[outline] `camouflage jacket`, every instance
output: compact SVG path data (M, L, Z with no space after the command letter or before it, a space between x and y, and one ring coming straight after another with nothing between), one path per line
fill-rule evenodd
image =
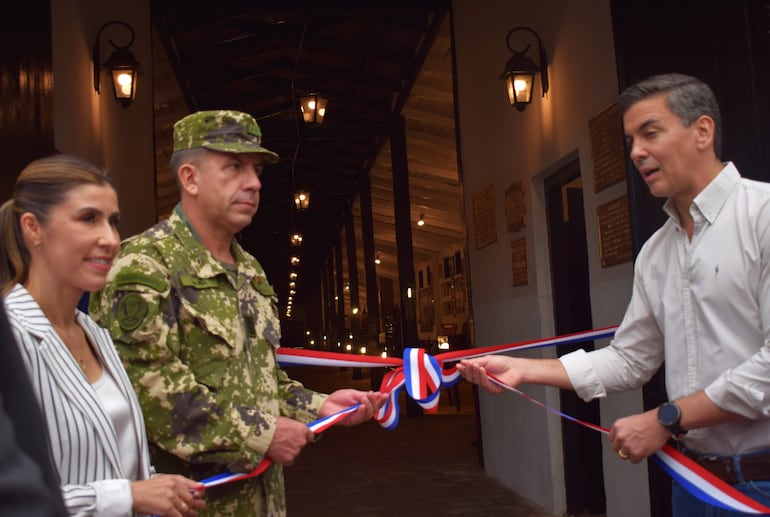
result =
M275 352L281 338L275 293L258 261L234 242L232 248L238 264L229 271L203 247L177 212L168 219L141 234L125 240L109 274L106 288L90 297L91 315L110 332L140 399L151 444L154 465L159 472L175 472L198 480L224 470L249 471L260 462L274 436L277 416L285 416L306 423L314 420L327 396L309 390L289 378L277 364ZM207 490L208 508L200 515L281 515L285 513L283 471L277 464L260 476Z

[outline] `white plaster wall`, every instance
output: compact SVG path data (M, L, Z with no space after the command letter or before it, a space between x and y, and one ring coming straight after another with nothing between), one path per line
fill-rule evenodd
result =
M578 156L583 180L593 324L595 328L619 324L631 293L632 263L601 268L596 219L596 207L625 194L625 182L595 194L588 122L617 98L618 90L609 0L546 0L539 2L495 0L455 0L453 4L457 61L458 121L469 240L469 269L476 342L479 347L552 336L554 331L543 188L543 180L567 160ZM482 393L480 403L486 472L550 512L559 515L566 511L561 449L561 421L538 407L512 395L490 396ZM508 106L503 82L498 79L510 54L504 41L510 28L523 25L538 31L548 54L550 91L543 99L538 78L533 102L523 114ZM649 516L647 467L620 461L604 439L603 457L608 516ZM473 223L473 197L490 185L494 186L498 242L477 251ZM504 192L512 183L520 181L525 185L527 212L525 228L509 234L505 227ZM616 418L642 410L640 391L607 397L601 404L602 425L609 426ZM510 241L525 236L528 241L529 286L511 288ZM558 390L528 385L523 390L551 406L558 407ZM554 357L554 350L528 352L534 356Z
M152 93L152 63L150 9L149 0L138 0L126 3L108 2L97 0L51 0L54 75L54 135L56 148L61 152L78 155L106 168L116 184L121 212L120 234L123 238L139 232L156 223ZM99 29L106 21L120 20L129 24L135 31L136 39L130 50L142 65L144 75L138 78L136 99L126 110L114 100L110 77L103 71L101 77L101 94L95 93L91 53ZM101 62L110 56L113 47L106 40L111 38L119 45L127 44L131 35L122 27L114 26L102 32Z

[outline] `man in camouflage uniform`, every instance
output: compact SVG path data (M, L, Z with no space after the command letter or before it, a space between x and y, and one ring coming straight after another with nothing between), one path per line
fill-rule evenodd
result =
M243 516L286 514L282 465L291 464L313 435L305 423L360 402L362 408L342 422L350 426L371 418L376 407L384 401L385 395L345 389L326 395L310 391L291 379L277 365L275 350L279 346L280 330L274 291L257 260L240 247L233 236L250 223L258 207L262 163L275 163L279 156L261 146L261 130L252 116L233 111L204 111L187 116L174 125L174 152L171 163L182 197L169 219L125 241L112 267L105 290L93 294L90 305L92 316L110 331L140 398L151 445L154 465L159 472L180 473L200 480L225 470L244 472L251 470L267 455L274 463L262 476L207 489L207 507L200 515Z

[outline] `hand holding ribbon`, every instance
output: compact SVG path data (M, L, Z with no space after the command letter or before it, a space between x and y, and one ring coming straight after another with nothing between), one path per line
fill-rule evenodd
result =
M325 415L342 411L354 405L359 406L355 412L349 413L347 417L338 421L338 424L344 426L354 426L364 422L372 418L375 412L384 404L387 399L387 394L380 392L362 392L358 390L350 389L339 389L331 393L321 408L320 415Z
M686 456L669 445L665 445L651 457L659 465L674 479L699 499L713 506L733 511L762 515L770 514L770 509L745 495L712 474ZM491 374L487 374L491 382L505 390L511 391L555 414L588 428L604 433L609 435L609 429L574 418L546 405L517 389L509 386Z
M212 487L244 479L255 477L261 474L272 464L273 460L266 455L252 472L242 473L237 473L225 472L205 479L200 481L205 487ZM335 413L307 424L310 431L317 435L321 433L333 425L357 410L361 404L358 403Z

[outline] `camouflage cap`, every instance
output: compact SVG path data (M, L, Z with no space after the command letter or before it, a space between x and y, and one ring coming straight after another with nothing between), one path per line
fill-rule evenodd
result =
M259 153L263 155L266 163L276 163L279 158L277 154L261 146L262 133L255 119L251 115L241 112L229 110L197 111L174 123L174 151L196 148L204 148L227 153Z

